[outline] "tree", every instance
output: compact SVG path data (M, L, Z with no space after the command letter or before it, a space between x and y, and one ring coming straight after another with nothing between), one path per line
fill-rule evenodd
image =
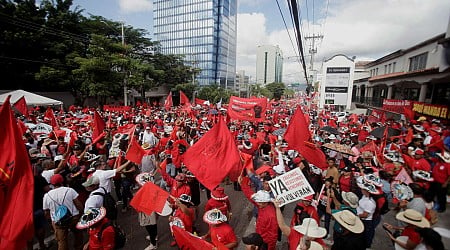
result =
M285 87L284 83L279 83L273 82L275 83L270 83L266 85L266 89L272 93L272 97L276 100L282 99L281 98L283 94L285 89Z
M218 103L221 99L223 103L227 103L232 95L237 97L237 93L231 90L223 88L217 85L208 85L210 86L205 86L201 87L198 93L198 98L206 100L208 100L212 103Z
M196 91L198 88L198 86L194 84L190 83L185 83L183 84L177 84L174 89L176 91L183 91L189 99L192 99L194 91Z
M267 89L263 87L262 88L260 84L253 84L255 85L250 85L250 95L253 96L259 97L264 96L268 98L272 98L273 96L272 92L271 92Z

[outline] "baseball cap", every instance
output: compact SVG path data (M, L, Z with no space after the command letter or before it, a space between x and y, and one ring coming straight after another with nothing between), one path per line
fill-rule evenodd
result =
M94 185L98 185L99 183L99 178L96 176L92 176L88 178L87 181L82 184L84 187L88 187Z
M53 185L60 184L64 182L64 177L63 179L62 175L58 174L53 175L50 179L50 183Z

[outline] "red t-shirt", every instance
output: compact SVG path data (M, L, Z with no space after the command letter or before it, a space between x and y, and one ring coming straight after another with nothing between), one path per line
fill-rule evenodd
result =
M351 190L351 176L341 176L339 179L339 184L341 191L342 193L342 191L346 192L350 192Z
M296 231L292 226L291 229L290 233L288 237L289 249L292 250L296 250L299 243L303 236L304 235ZM314 241L325 247L326 245L322 239L314 239Z
M214 246L219 247L220 245L224 245L229 244L235 242L237 242L237 239L232 227L228 224L226 223L222 223L216 226L210 226L211 240L214 245Z
M100 230L102 225L109 221L105 217L102 221L98 222L100 224L95 227L89 229L89 250L110 250L114 249L115 245L115 232L113 227L111 226L106 227L103 231L101 237L101 242L98 238L98 234Z
M423 158L419 159L413 159L412 163L411 161L411 166L410 166L413 171L422 170L428 172L432 171L431 170L431 167L427 160Z
M416 231L415 232L415 228L411 226L406 226L401 235L402 236L408 236L408 239L414 243L416 244L420 244L421 240L420 234Z
M188 208L190 211L190 216L182 212L183 211L179 208L178 208L175 213L174 216L179 218L183 223L185 227L185 230L191 233L192 233L194 220L195 220L195 212L194 208Z
M447 180L450 175L450 164L448 163L444 163L440 162L434 166L433 169L432 176L434 179L434 181L442 184Z

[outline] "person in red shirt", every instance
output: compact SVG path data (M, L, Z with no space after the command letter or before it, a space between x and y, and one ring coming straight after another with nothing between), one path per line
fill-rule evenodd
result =
M224 192L224 188L222 187L216 187L211 193L211 197L207 202L205 206L205 210L203 211L208 211L214 209L219 209L228 219L231 215L231 205L227 195Z
M201 237L205 239L210 236L212 244L219 249L235 249L238 244L237 238L234 232L232 227L227 223L227 217L218 209L213 209L208 211L204 213L203 219L209 226L209 230L207 234Z
M175 199L176 211L175 209L174 215L169 217L170 222L177 218L181 220L184 226L185 230L191 233L193 232L193 226L195 219L195 209L192 207L191 196L186 194L181 194L179 198ZM172 241L170 245L174 246L176 245L176 241ZM174 199L174 197L171 198Z
M313 218L318 224L319 222L319 216L316 207L312 206L313 195L309 195L301 199L301 202L297 203L296 208L295 206L294 214L291 220L290 224L291 228L293 226L300 225L305 218Z
M432 176L434 180L431 184L430 190L433 197L437 197L437 201L436 206L438 212L444 212L446 209L446 193L450 179L450 153L446 151L444 153L436 153L438 161L433 167Z
M422 240L420 235L416 229L421 228L429 228L430 224L428 220L420 213L412 209L406 209L405 211L401 212L396 215L396 219L406 223L406 227L402 228L390 225L391 224L385 223L383 224L387 229L402 230L401 236L407 236L408 240L405 242L398 240L390 233L387 234L393 242L397 244L401 247L405 249L414 249L420 244Z
M246 177L244 182L242 176L238 177L238 181L244 194L250 202L256 206L258 210L258 216L256 222L256 232L262 237L264 241L268 246L267 250L272 250L276 249L276 244L278 236L278 224L277 224L275 208L270 202L272 199L269 192L263 190L259 190L256 194L252 191L249 185L249 179Z
M325 242L321 239L327 234L327 230L324 228L318 226L318 222L312 218L305 218L301 225L295 226L289 226L285 224L284 218L280 208L280 203L277 201L273 201L276 208L276 213L277 221L278 225L282 232L284 234L288 237L289 249L291 250L302 249L310 249L305 247L309 245L311 249L313 245L320 245L324 248L326 246Z
M81 217L79 222L77 223L76 228L81 230L89 228L89 241L85 244L84 249L93 250L111 250L115 249L115 231L113 227L111 222L106 218L106 211L104 207L99 208L89 208Z
M161 173L164 180L167 184L167 186L171 188L170 193L171 197L172 197L178 198L183 194L191 195L191 190L189 185L187 184L186 179L186 175L182 173L179 173L173 178L165 172L167 171L162 170L160 166L157 167L162 171L159 172ZM175 200L171 198L169 201L173 204L175 203Z
M414 152L414 159L413 159L409 162L409 166L412 171L422 170L428 172L432 171L431 170L431 166L426 159L423 158L424 152L422 149L416 149Z

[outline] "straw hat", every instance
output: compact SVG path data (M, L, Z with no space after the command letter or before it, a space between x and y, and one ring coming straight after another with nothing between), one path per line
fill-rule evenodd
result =
M269 192L263 190L259 190L258 192L253 194L251 197L253 201L258 202L270 202L272 199Z
M416 178L430 182L434 181L434 179L429 172L421 170L416 170L418 171L413 171L412 175Z
M57 142L49 138L46 138L42 144L44 146L46 146L52 143Z
M142 144L142 147L145 151L146 150L151 148L151 145L150 144L146 142L147 143Z
M215 199L213 200L218 200L220 201L228 199L228 197L224 192L224 188L220 187L218 187L212 191L211 194L211 198Z
M421 228L430 227L430 224L428 220L424 217L423 217L421 213L415 210L411 209L407 209L404 211L400 212L396 215L396 219L406 223L414 225Z
M318 242L314 241L310 241L310 245L308 249L309 250L323 250L322 244L321 246ZM299 244L296 249L297 250L301 250L301 245Z
M76 228L81 230L84 229L88 228L92 226L101 220L106 216L106 209L103 207L99 208L89 208L81 217L79 222L77 223Z
M325 228L319 227L315 219L311 218L305 218L302 223L301 225L295 226L294 225L293 229L302 234L312 238L320 238L324 237L327 233L327 231Z
M332 215L339 224L348 230L354 233L358 234L363 232L364 230L364 226L362 222L358 216L347 210L342 210L344 211L337 212L332 214Z
M450 163L450 153L447 151L443 152L445 153L437 153L435 154L445 162L448 163Z
M352 192L347 192L343 191L342 194L342 199L349 204L349 206L353 208L357 208L358 206L358 200L359 202L357 195Z
M227 217L218 209L216 208L205 212L205 213L203 217L204 222L214 225L220 224L227 221Z

